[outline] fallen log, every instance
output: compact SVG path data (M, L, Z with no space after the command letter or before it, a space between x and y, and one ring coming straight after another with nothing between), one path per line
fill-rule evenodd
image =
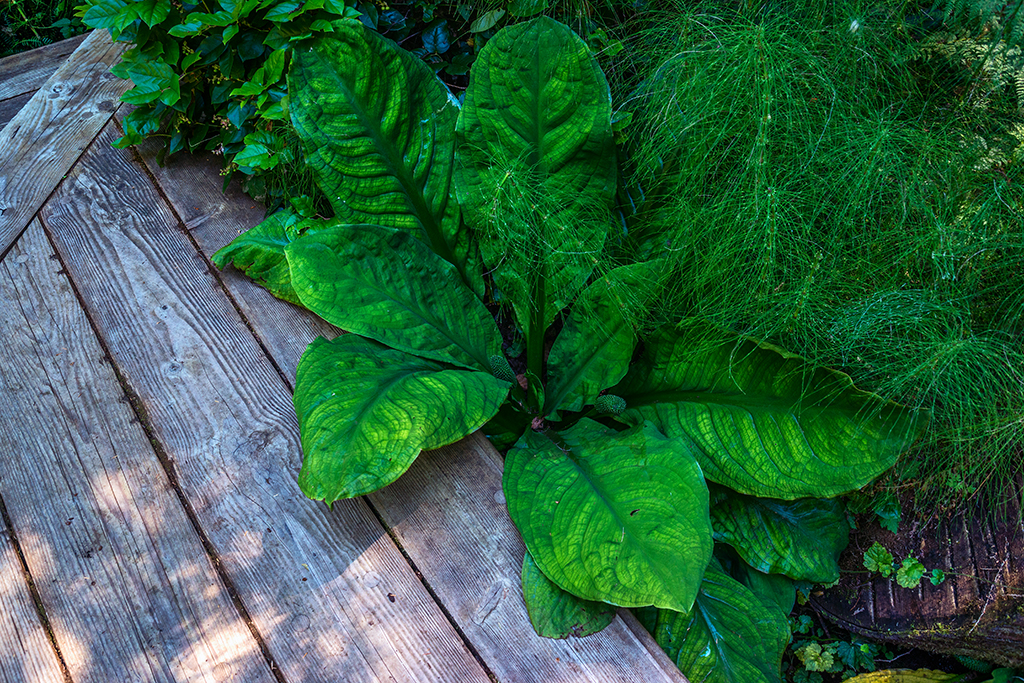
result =
M930 519L901 524L896 535L873 522L865 524L851 534L851 542L841 559L842 576L838 584L811 597L811 604L824 616L845 629L877 641L949 655L966 656L1004 666L1024 667L1024 534L1019 495L996 514L980 510L961 512L946 520ZM942 569L947 579L938 585L932 585L927 576L917 588L903 588L894 577L884 578L877 573L869 574L864 566L864 553L877 540L895 557L897 568L905 557L917 557L927 569Z

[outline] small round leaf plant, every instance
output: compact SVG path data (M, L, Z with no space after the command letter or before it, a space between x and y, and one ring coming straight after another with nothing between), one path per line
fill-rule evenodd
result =
M536 632L547 637L587 636L611 622L615 607L637 608L640 618L688 676L714 681L778 681L795 581L833 581L849 529L838 497L877 478L924 429L928 417L857 389L846 374L816 367L774 346L728 334L697 321L650 323L671 280L672 258L649 248L647 260L629 260L622 228L614 219L619 179L608 82L584 42L556 20L540 17L501 29L479 54L461 107L424 63L355 21L338 21L331 33L296 44L287 76L292 123L304 142L306 158L336 215L328 220L289 211L276 213L214 254L217 267L233 264L280 298L304 307L351 334L313 341L299 363L294 397L304 457L298 484L307 496L329 503L375 491L400 477L422 451L450 444L480 428L506 454L503 486L509 511L526 544L522 589ZM491 309L497 310L515 343L504 339Z

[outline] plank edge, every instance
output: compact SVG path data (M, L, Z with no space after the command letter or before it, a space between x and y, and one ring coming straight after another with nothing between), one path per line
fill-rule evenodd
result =
M0 531L5 531L12 550L16 558L26 590L33 604L35 615L39 622L50 648L49 653L53 657L65 683L72 683L72 679L63 655L60 650L42 600L29 569L5 502L0 496Z

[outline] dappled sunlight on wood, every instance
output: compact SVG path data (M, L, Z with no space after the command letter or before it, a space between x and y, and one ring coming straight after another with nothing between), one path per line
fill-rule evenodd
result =
M72 676L84 680L118 680L125 670L140 676L189 662L198 679L206 678L218 667L232 676L242 673L253 680L269 680L266 665L248 628L241 619L181 505L145 433L128 406L120 384L110 368L94 361L104 355L68 285L37 221L14 249L12 264L4 263L3 300L18 303L16 311L6 307L0 319L7 344L1 352L5 385L11 389L3 406L8 438L21 446L2 462L2 491L20 546L48 616L57 645Z
M51 647L30 595L24 572L2 519L0 519L0 613L5 616L0 621L0 660L5 660L5 666L0 668L0 680L48 683L62 681L63 677L58 661Z
M296 481L302 458L291 392L295 363L312 336L334 337L338 331L229 273L213 273L207 257L263 212L236 192L223 196L212 157L176 159L174 174L110 145L122 132L109 123L44 190L45 203L0 264L0 480L0 500L30 577L0 527L0 682L65 681L65 670L73 681L315 681L487 682L496 668L504 681L682 681L648 637L633 634L621 619L593 641L542 641L529 630L518 583L521 547L500 500L500 471L474 441L448 449L457 455L406 514L397 488L371 505L364 499L338 501L331 509L302 495ZM396 526L416 568L397 546L381 520ZM52 646L28 589L31 579L52 636ZM4 629L17 620L17 636ZM452 486L464 503L450 499Z

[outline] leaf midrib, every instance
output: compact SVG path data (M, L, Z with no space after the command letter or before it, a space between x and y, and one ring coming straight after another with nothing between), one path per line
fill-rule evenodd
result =
M573 446L564 450L558 446L557 442L551 441L556 449L564 455L585 481L588 486L598 497L601 502L611 514L616 525L623 530L629 530L629 521L620 516L611 502L595 484L595 476L585 464L587 458L581 454L577 454ZM671 592L673 599L678 598L670 587L675 583L673 577L666 577L663 572L661 562L653 560L642 543L638 543L636 537L640 534L634 533L628 533L629 543L636 548L656 576L660 584ZM640 436L645 438L642 431Z
M629 408L647 407L662 403L676 404L681 403L705 406L720 406L742 408L752 413L791 414L796 418L813 413L834 412L838 413L849 412L853 409L840 406L799 406L799 399L788 399L780 397L769 397L745 395L741 392L718 392L714 390L663 390L659 391L629 394L622 394Z
M443 325L441 321L431 317L422 309L408 305L415 302L414 298L408 301L396 298L392 293L384 289L373 280L367 280L351 274L351 269L345 269L350 273L349 280L357 283L376 293L386 300L395 303L410 313L424 324L437 331L454 346L458 348L478 363L478 368L453 358L432 358L423 351L410 346L403 350L415 355L442 362L453 362L461 366L475 370L488 369L490 364L483 355L478 355L474 349L466 346L463 342L468 342L468 339L460 341L452 335L447 325ZM351 332L359 332L351 328ZM370 329L368 324L364 329ZM304 273L305 269L299 269Z
M349 420L346 431L347 437L343 440L350 445L357 438L366 441L366 423L364 417L383 403L388 397L396 385L402 385L408 380L416 380L420 374L434 372L428 368L412 369L408 365L404 365L399 368L391 369L391 376L383 378L384 384L374 388L370 400L362 402L354 418ZM414 448L410 449L409 444L415 440L408 437L403 444L400 455L407 457L410 450L423 450ZM317 402L315 407L308 412L311 417L315 408L331 408L327 398L333 398L333 395ZM363 474L371 474L379 481L385 479L376 472L370 472L367 468L362 467ZM347 491L350 489L350 483L346 483L342 488ZM330 432L337 437L337 432L331 428ZM366 455L366 448L359 450ZM321 423L321 431L327 428ZM359 351L354 351L355 355L360 355ZM415 421L410 421L411 425L415 426ZM323 473L323 466L319 469Z
M366 131L379 155L393 175L399 182L418 222L424 234L426 241L437 254L455 266L462 275L461 269L454 256L453 252L426 201L421 190L409 175L393 147L384 136L378 122L374 122L361 105L355 94L322 57L319 52L313 51L313 56L335 84L343 93L351 109ZM307 83L312 81L309 75L304 73ZM432 149L437 143L432 138ZM313 124L322 132L318 124Z

